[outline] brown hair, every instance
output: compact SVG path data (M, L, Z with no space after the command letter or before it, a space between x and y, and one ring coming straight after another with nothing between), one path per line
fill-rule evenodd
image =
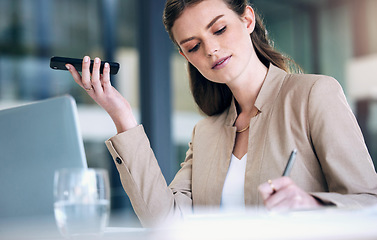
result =
M190 86L192 94L196 103L202 112L209 116L220 114L229 107L232 99L232 93L226 84L215 83L207 79L190 63L188 63L188 69L190 82ZM256 22L254 31L250 35L255 50L258 57L265 66L269 67L270 63L286 71L290 71L289 63L292 61L290 59L274 49L272 42L269 39L265 27L261 18L255 13ZM163 22L168 33L172 41L179 47L171 31L175 21L178 19L186 7L191 6L204 0L167 0L164 11L163 18ZM248 0L223 0L228 6L231 9L240 16L243 15L248 4Z

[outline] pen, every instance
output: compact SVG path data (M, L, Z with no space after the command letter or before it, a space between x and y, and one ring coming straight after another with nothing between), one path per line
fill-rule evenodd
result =
M286 166L284 171L282 175L283 176L289 176L290 173L295 159L297 153L297 149L293 149L293 151L291 153Z

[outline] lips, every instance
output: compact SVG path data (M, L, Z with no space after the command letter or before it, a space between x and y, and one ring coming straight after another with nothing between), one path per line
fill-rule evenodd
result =
M232 56L227 56L229 57L225 57L220 59L213 64L212 69L220 69L226 66Z

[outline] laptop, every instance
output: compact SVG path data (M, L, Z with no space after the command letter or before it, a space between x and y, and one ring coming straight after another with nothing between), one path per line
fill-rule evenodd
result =
M72 97L67 95L40 101L8 109L0 110L0 218L13 217L23 217L53 215L53 183L55 170L62 168L87 168L87 166L82 137L79 128L76 103Z

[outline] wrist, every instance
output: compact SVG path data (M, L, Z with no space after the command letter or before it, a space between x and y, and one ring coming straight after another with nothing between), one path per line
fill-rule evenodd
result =
M132 109L126 100L124 105L116 105L117 107L110 108L106 109L109 111L107 111L114 123L118 134L126 131L137 126L138 124L133 114Z
M138 124L132 113L131 116L127 114L128 115L120 115L112 116L112 119L116 127L117 131L118 134L124 132L133 128L137 126Z

